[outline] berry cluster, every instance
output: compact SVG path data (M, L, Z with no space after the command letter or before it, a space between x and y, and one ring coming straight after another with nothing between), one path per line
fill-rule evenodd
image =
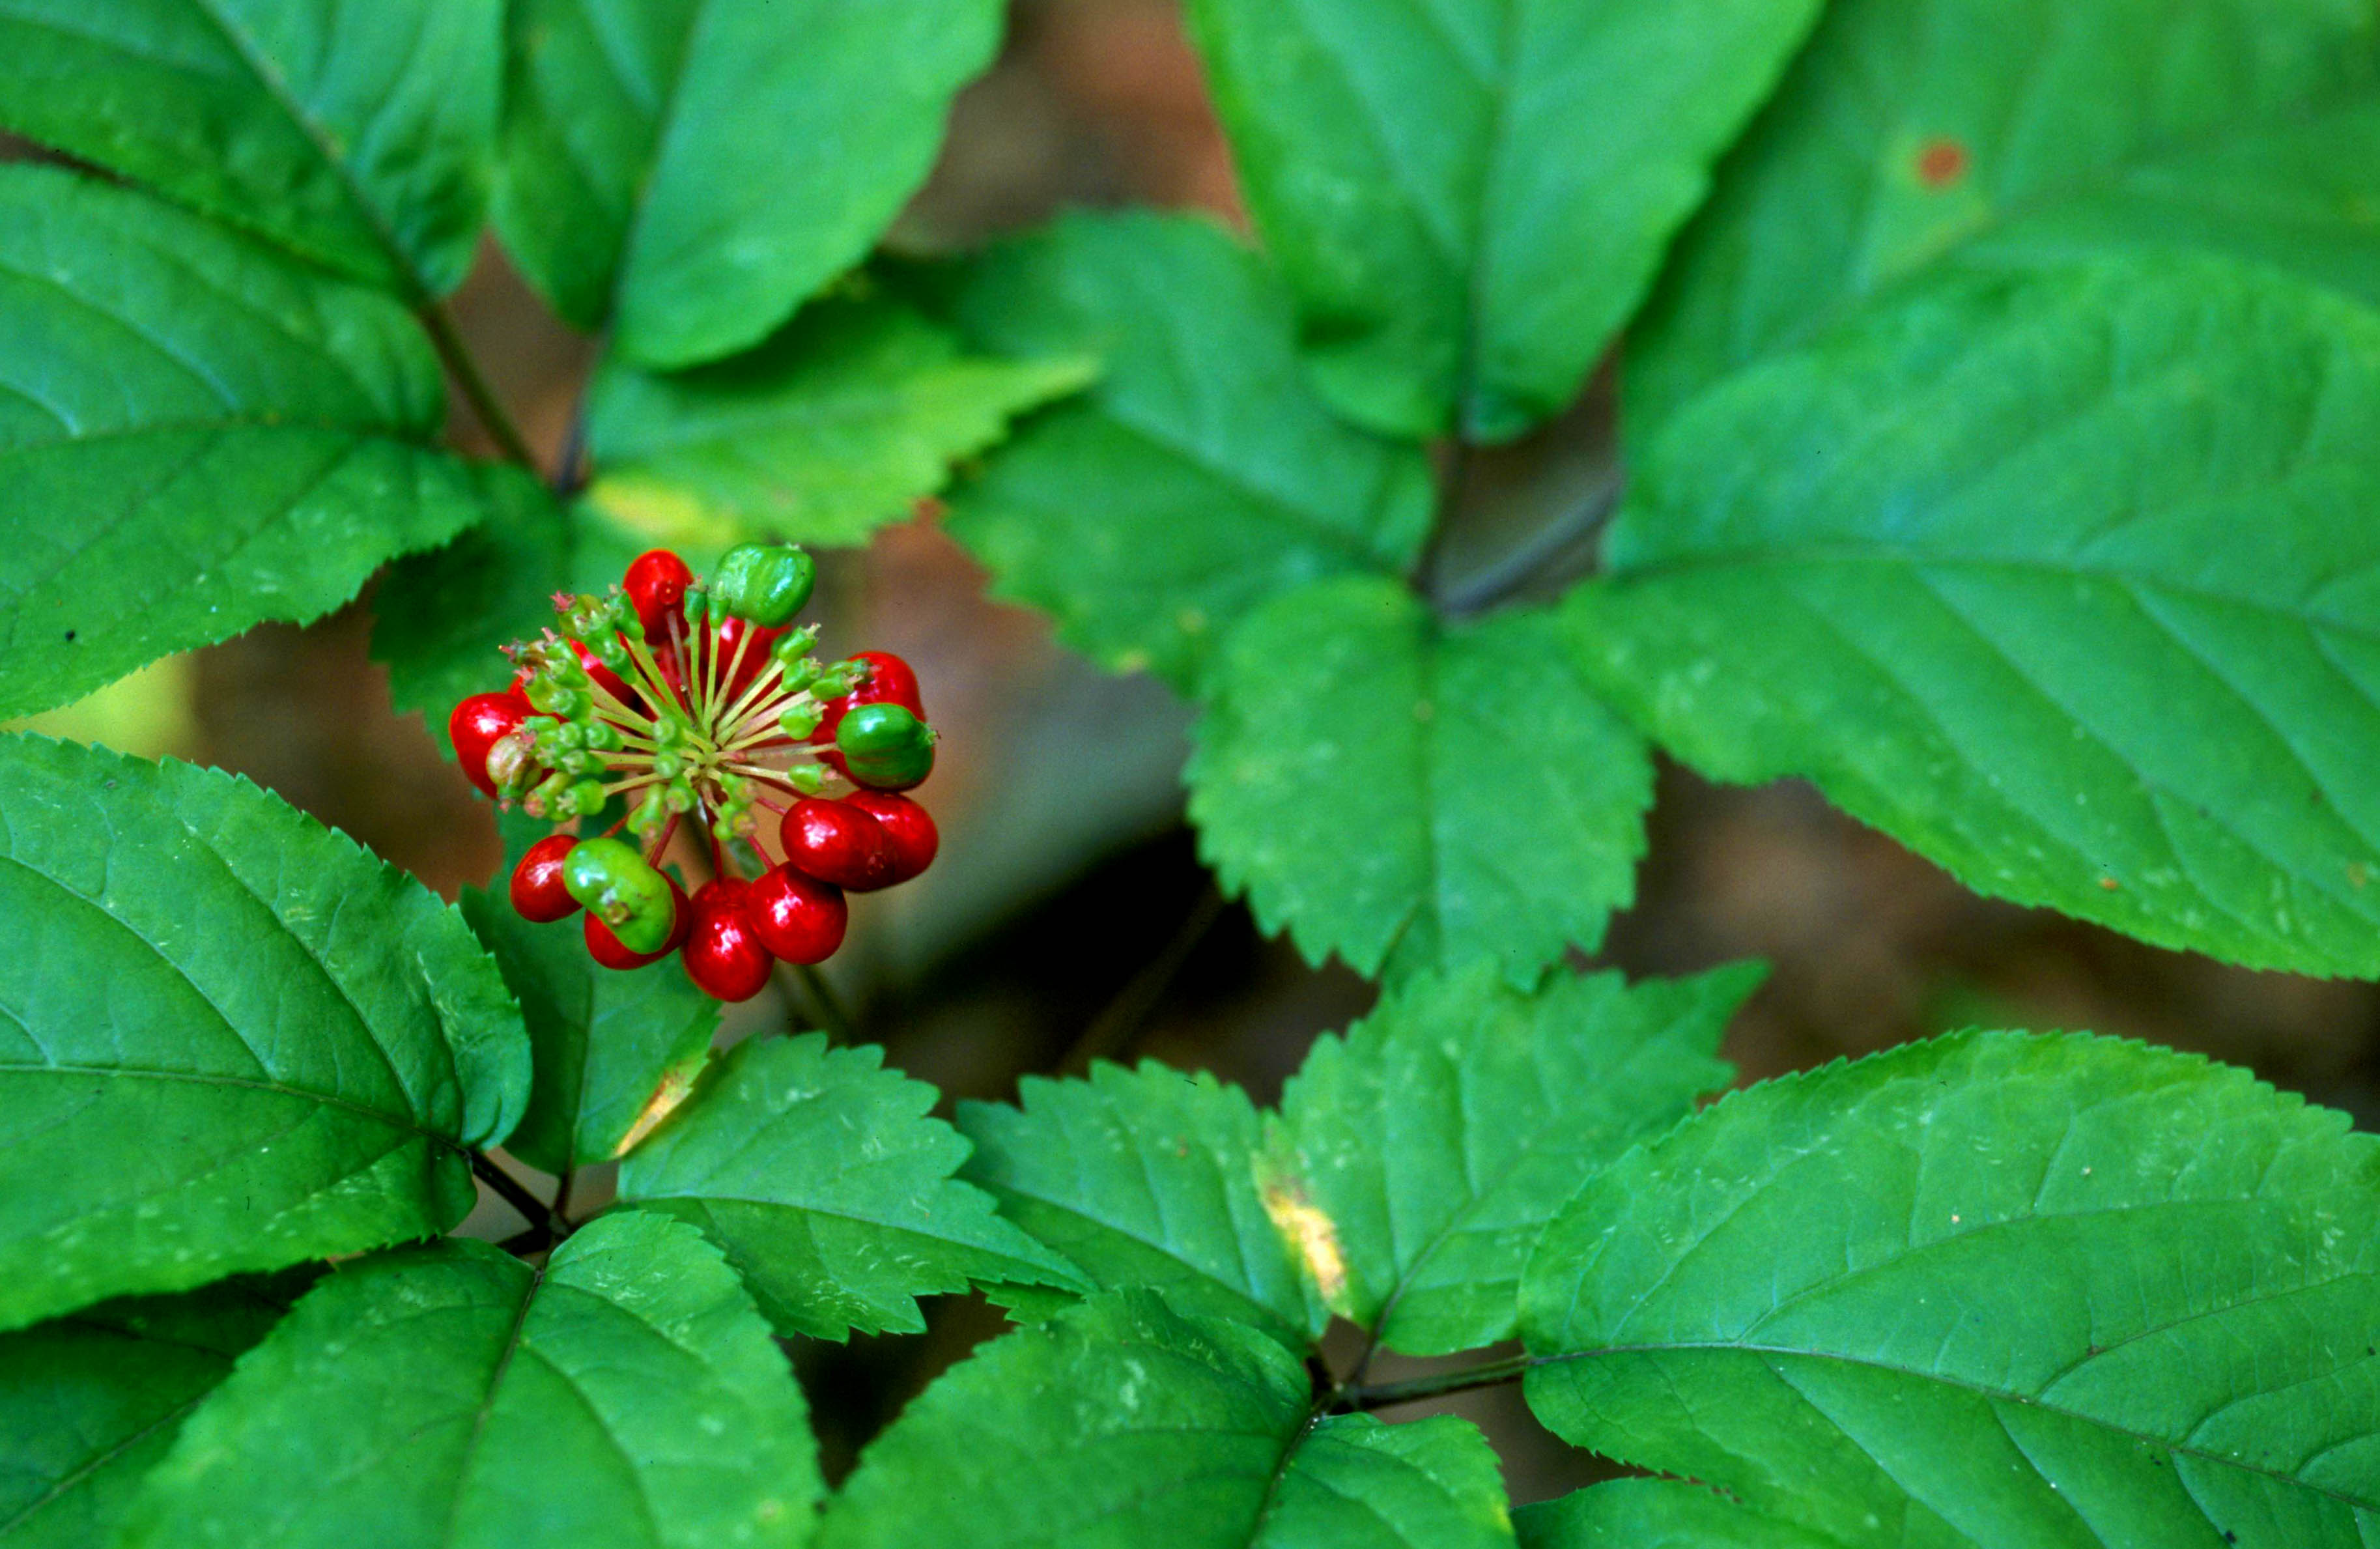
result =
M904 793L931 773L936 744L907 664L883 652L823 664L815 659L816 628L790 628L814 588L814 566L799 548L747 544L729 551L707 583L666 549L639 555L610 597L557 595L558 628L507 650L516 672L508 689L472 696L455 707L448 729L466 774L489 797L561 824L627 809L601 835L555 834L530 847L511 875L510 898L525 919L552 923L583 909L587 950L604 967L630 970L678 952L694 983L719 1000L747 1000L764 986L775 961L816 965L840 947L848 923L844 892L887 888L922 873L939 848L932 818ZM690 896L662 859L682 829L711 876Z

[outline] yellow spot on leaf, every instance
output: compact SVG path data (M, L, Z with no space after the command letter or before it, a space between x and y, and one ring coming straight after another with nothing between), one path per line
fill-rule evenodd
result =
M1262 1193L1263 1204L1273 1224L1299 1255L1327 1304L1337 1306L1347 1285L1345 1264L1332 1220L1307 1199L1301 1185L1288 1178L1266 1182Z
M613 1153L613 1161L623 1157L639 1143L686 1099L699 1067L699 1062L690 1062L685 1066L666 1072L632 1126Z

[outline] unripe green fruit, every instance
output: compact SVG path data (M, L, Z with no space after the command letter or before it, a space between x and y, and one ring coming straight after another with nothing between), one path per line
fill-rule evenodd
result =
M922 782L933 769L935 732L904 706L889 702L856 707L844 715L836 731L836 746L852 780L879 790L904 790Z
M815 564L804 551L790 545L767 546L748 543L731 549L722 557L710 585L713 601L725 614L771 628L785 625L808 604L815 585Z
M622 945L642 956L660 952L670 939L675 924L675 898L668 881L633 847L616 838L596 838L577 844L564 860L563 878L565 890L610 929Z

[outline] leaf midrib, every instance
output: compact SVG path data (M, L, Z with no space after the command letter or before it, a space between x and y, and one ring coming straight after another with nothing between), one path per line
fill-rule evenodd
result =
M266 95L301 134L346 194L349 207L375 243L411 307L425 308L435 300L435 292L402 248L347 163L336 153L334 135L314 120L289 92L285 80L249 40L219 8L216 0L188 0L246 66Z
M2142 1445L2216 1466L2252 1472L2360 1510L2380 1510L2380 1494L2368 1499L2305 1480L2275 1468L2230 1457L2056 1404L2043 1397L1998 1388L1969 1379L1923 1371L1880 1360L1839 1352L1717 1340L1638 1343L1530 1358L1530 1368L1552 1367L1614 1355L1657 1356L1673 1352L1740 1354L1781 1360L1835 1363L1893 1374L1969 1393L1989 1401L2012 1403L2039 1409L2124 1437Z
M353 1101L281 1082L230 1076L135 1067L52 1063L37 1064L0 1063L0 1075L55 1075L156 1080L165 1082L224 1086L272 1093L351 1113L393 1130L414 1134L461 1156L469 1152L459 1140Z

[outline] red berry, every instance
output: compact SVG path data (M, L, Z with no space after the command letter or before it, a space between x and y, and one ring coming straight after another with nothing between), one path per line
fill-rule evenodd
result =
M759 939L746 904L750 886L739 880L722 878L698 890L693 901L693 923L681 957L686 972L696 985L712 997L726 1002L745 1002L759 993L767 983L775 959Z
M893 863L890 885L905 883L926 872L940 848L937 825L924 808L910 798L891 792L862 789L843 799L844 804L868 812L885 832L891 847Z
M577 911L583 906L565 890L562 862L577 842L572 835L557 834L537 842L526 851L512 875L509 895L516 909L524 919L541 923L557 921Z
M667 640L665 619L680 608L693 576L682 559L672 551L658 549L642 554L627 567L624 580L625 589L650 640L657 644Z
M903 659L887 652L861 652L849 659L868 664L868 678L847 694L821 704L821 719L810 740L813 744L832 742L844 715L861 705L890 702L904 706L920 720L926 719L916 674Z
M487 767L488 754L496 742L520 726L530 713L528 705L507 692L474 694L458 703L450 716L449 733L464 773L481 792L492 799L499 793Z
M584 917L585 944L589 954L600 965L614 970L631 970L650 965L678 950L686 940L693 923L691 904L674 878L664 875L671 887L675 912L672 934L661 949L650 955L637 953L625 946L596 914L589 910Z
M825 961L842 944L848 924L847 906L840 888L781 864L750 884L744 906L758 938L771 955L789 963L809 965Z
M870 813L844 802L811 798L798 799L782 820L781 843L786 863L806 874L856 892L874 891L892 884L897 861L891 838Z

